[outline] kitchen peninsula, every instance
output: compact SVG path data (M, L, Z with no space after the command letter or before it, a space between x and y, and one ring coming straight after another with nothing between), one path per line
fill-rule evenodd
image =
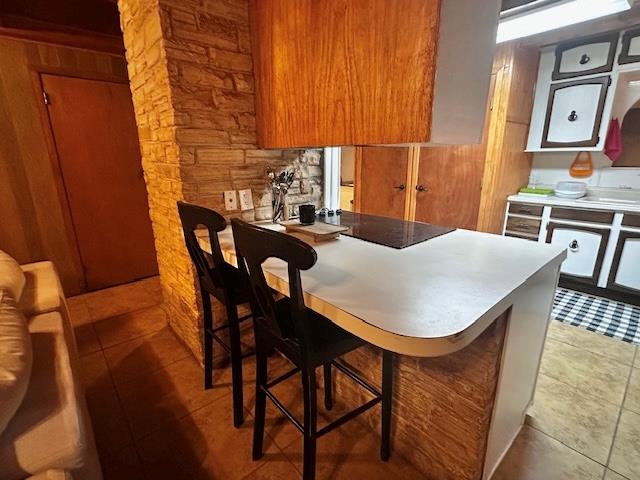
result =
M409 458L430 478L480 479L489 477L517 435L532 399L560 265L566 257L565 248L459 229L405 248L397 249L345 236L333 241L313 244L319 259L312 269L301 273L306 305L325 316L343 328L377 346L398 353L392 435L394 451ZM347 356L346 360L374 382L379 376L379 349L363 348ZM263 266L269 286L288 296L287 268L280 260L270 259ZM225 260L235 266L236 260L231 231L228 227L219 236ZM338 377L336 381L337 399L350 403L359 401L358 393ZM377 417L374 413L365 420L377 429ZM264 224L267 229L284 230L280 225ZM207 250L208 240L204 232L200 242Z

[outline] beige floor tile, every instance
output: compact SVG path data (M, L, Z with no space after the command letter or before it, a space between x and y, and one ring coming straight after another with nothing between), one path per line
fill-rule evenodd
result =
M85 391L89 394L97 390L112 388L113 386L107 364L102 351L99 351L83 357L80 362L80 375Z
M548 337L612 359L618 362L630 365L633 361L635 349L634 345L574 326L557 321L552 321L549 328Z
M122 343L129 341L160 330L167 326L167 316L165 310L159 306L154 306L132 312L123 314L94 323L94 327L103 348L107 348Z
M71 323L75 326L87 324L93 322L87 305L85 300L82 296L70 297L72 298L67 299L67 305L69 310Z
M202 369L193 357L189 356L151 374L143 374L129 381L116 386L135 438L139 439L172 420L181 418L209 404L220 397L225 397L225 408L231 410L231 405L230 389L226 386L215 385L212 389L204 391Z
M102 348L97 335L93 326L90 322L86 324L80 325L74 327L74 333L76 340L78 351L80 357L102 350Z
M416 470L408 462L398 455L393 454L388 462L381 461L379 456L380 446L380 438L378 434L357 421L351 421L341 427L320 438L317 444L316 476L317 480L330 479L340 479L349 480L353 479L384 480L395 478L406 480L413 480L424 479L425 475ZM302 437L298 435L298 439L282 450L300 471L302 471L303 443Z
M130 380L142 374L149 374L170 364L188 357L191 353L178 339L168 325L158 331L106 349L104 353L115 383L119 384Z
M169 478L173 480L211 478L230 480L243 478L250 473L254 472L260 464L251 460L253 423L252 417L248 417L243 426L238 429L233 428L231 410L227 397L223 397L179 420L167 423L152 435L138 441L138 449L148 478ZM272 445L267 449L261 462L271 464L270 469L291 472L290 463L281 451ZM275 478L290 478L288 477L271 477Z
M156 305L158 302L145 286L137 282L114 287L85 294L83 297L88 307L91 317L94 322L125 313Z
M541 372L555 379L568 384L586 394L592 395L617 405L622 405L627 382L631 366L619 363L611 359L571 345L550 338L546 340L541 367Z
M530 425L583 454L596 461L605 464L610 450L620 407L614 405L583 393L544 374L540 374L533 406L527 420Z
M609 464L609 468L622 475L630 479L640 479L640 415L628 410L623 410L620 419L613 447Z
M560 442L530 427L525 425L514 443L492 478L494 480L542 480L546 479L563 480L601 480L604 470L603 466L571 449Z
M634 363L634 367L640 368L640 346L636 346L636 351Z
M109 388L101 388L87 391L86 398L98 449L101 455L105 455L115 453L132 444L132 437L123 411L114 387Z
M614 471L609 469L607 469L604 478L604 480L630 480Z
M280 461L276 462L271 462L267 460L259 467L254 471L248 474L244 479L249 480L277 480L296 479L300 478L300 472L289 462L284 462Z
M627 391L624 404L624 408L632 411L640 415L640 368L635 368L634 366L632 372Z
M143 470L134 446L130 445L115 453L102 455L100 459L103 472L104 480L141 480L145 479Z

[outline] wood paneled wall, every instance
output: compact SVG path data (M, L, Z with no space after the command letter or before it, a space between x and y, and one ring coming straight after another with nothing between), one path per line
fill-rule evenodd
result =
M74 76L127 81L126 64L122 56L16 39L0 38L0 146L0 248L12 255L21 263L50 259L56 263L66 294L81 292L83 286L82 271L75 245L72 241L69 216L56 167L55 153L47 128L47 121L37 72L57 73Z
M497 52L494 62L494 72L496 76L496 83L490 120L479 214L477 226L478 230L497 234L501 233L507 196L516 193L519 188L527 184L531 168L532 154L525 152L538 65L538 53L537 49L520 47L513 43L501 45Z

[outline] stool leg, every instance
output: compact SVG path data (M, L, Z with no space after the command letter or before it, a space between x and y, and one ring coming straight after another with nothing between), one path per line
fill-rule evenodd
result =
M381 444L380 456L383 461L387 461L390 457L390 436L391 420L393 380L393 370L394 354L386 350L383 350L382 381L382 411L381 415L382 421Z
M211 301L209 293L203 289L201 289L201 294L203 309L203 339L204 361L204 388L207 389L212 388L213 384L212 375L213 377L213 338L211 334L213 327L213 316L211 306Z
M302 373L304 401L304 436L303 443L303 480L314 480L316 467L316 440L317 418L317 387L315 373L314 369L310 370L304 369Z
M242 350L241 345L239 323L237 313L237 309L233 302L227 301L227 314L229 325L230 344L231 356L232 382L233 407L234 427L239 428L242 424L244 420L243 409L243 386L242 363Z
M324 389L324 402L326 410L331 410L333 406L332 391L332 370L331 363L327 363L323 365Z
M256 388L255 411L253 446L253 460L258 460L262 458L263 454L263 443L265 422L266 404L266 395L262 387L266 388L267 380L267 357L262 349L258 345L258 339L256 339Z

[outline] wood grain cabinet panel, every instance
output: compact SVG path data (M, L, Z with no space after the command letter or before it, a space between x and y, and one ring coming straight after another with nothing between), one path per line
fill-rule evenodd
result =
M539 217L542 216L544 205L536 205L521 203L510 203L508 212L510 213L535 216Z
M551 211L550 218L589 222L607 224L612 224L614 217L614 212L610 211L603 211L588 209L561 208L555 207Z
M489 0L479 9L475 0L300 0L294 2L277 0L252 0L250 4L252 42L256 88L256 108L258 143L261 148L289 148L309 146L420 143L480 143L493 54L499 1Z
M507 220L506 230L510 232L517 232L535 236L539 235L541 220L518 217L509 216Z

